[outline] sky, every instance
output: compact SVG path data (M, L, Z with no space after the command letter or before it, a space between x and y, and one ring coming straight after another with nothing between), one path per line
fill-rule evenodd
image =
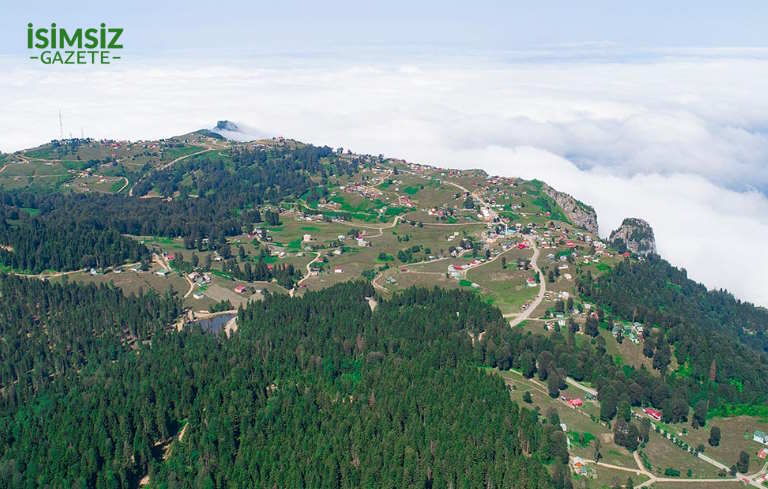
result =
M136 54L208 50L213 52L302 50L306 52L341 45L375 45L390 49L397 46L417 44L441 45L453 49L480 48L511 50L538 48L544 46L612 43L632 47L710 47L763 45L765 41L765 20L768 15L768 3L759 0L726 2L709 0L618 2L614 0L548 1L529 2L517 1L395 0L363 2L352 0L318 2L291 0L276 2L237 0L224 2L196 1L58 1L16 2L2 0L3 20L0 42L5 52L23 49L25 23L43 24L54 21L62 25L108 23L124 27L131 51Z
M613 2L501 2L415 2L280 2L174 3L136 1L108 7L99 2L3 4L0 39L0 151L14 151L58 137L58 110L62 111L66 133L132 139L160 138L212 126L220 119L233 120L259 134L281 135L315 143L456 168L482 168L493 174L539 178L595 207L603 237L627 216L645 218L654 228L660 254L711 288L727 288L741 298L768 306L768 263L758 255L768 240L768 80L768 3L760 2ZM125 28L123 60L112 65L51 67L29 60L25 45L27 21L41 26L53 21L61 26L86 27L103 22Z

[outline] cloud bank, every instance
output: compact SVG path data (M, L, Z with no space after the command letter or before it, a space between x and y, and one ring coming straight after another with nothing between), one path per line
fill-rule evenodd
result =
M63 110L65 131L100 138L152 139L213 126L218 119L229 119L258 130L320 144L348 147L355 151L403 157L409 160L459 168L482 167L490 173L542 179L596 207L603 236L628 216L646 218L655 229L660 254L712 288L727 288L742 298L768 306L768 264L758 254L768 240L768 99L763 80L768 79L768 54L760 50L726 51L692 51L633 59L505 60L504 56L376 62L320 61L207 63L189 69L178 63L128 62L105 69L43 69L23 63L0 61L7 75L0 80L0 149L7 151L33 146L58 136L58 110Z

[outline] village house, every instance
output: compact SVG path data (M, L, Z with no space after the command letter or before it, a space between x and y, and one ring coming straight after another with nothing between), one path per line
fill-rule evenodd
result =
M756 430L753 435L753 441L755 441L762 444L768 445L768 435L766 435L766 433L762 431Z
M573 457L572 466L575 473L579 475L587 475L587 468L584 461L581 457Z
M578 398L564 398L568 405L574 408L582 407L583 403L582 399Z
M643 410L648 416L657 421L661 421L662 417L662 415L661 411L651 408L644 408Z

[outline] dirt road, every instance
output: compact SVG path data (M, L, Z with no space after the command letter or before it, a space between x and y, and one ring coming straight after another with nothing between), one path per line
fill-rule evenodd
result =
M316 255L306 266L306 274L303 278L299 280L293 288L289 290L289 294L292 298L296 292L303 283L305 281L311 276L311 265L320 259L321 257L320 253L316 253Z
M533 250L533 255L531 261L531 266L535 272L539 275L540 283L539 291L533 302L522 312L510 321L510 326L515 327L525 320L528 319L532 312L540 305L544 298L546 291L546 281L537 264L537 260L539 256L539 249L536 245L535 238L527 239Z

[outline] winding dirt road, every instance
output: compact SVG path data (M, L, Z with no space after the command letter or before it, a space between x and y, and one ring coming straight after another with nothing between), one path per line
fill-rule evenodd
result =
M130 182L128 178L126 177L120 177L123 178L125 180L125 184L119 189L115 192L115 194L119 194L121 192L128 186Z
M518 314L515 318L510 321L510 326L514 327L529 318L532 312L540 305L544 298L546 291L546 281L537 264L537 260L539 256L539 249L536 245L535 238L527 239L533 250L533 255L531 261L531 266L538 275L540 279L540 285L538 294L532 303L522 312Z
M316 252L316 256L306 265L306 274L303 278L298 281L294 287L288 291L290 296L293 297L296 291L302 284L305 281L311 276L311 265L317 261L321 258L321 254L318 252Z

